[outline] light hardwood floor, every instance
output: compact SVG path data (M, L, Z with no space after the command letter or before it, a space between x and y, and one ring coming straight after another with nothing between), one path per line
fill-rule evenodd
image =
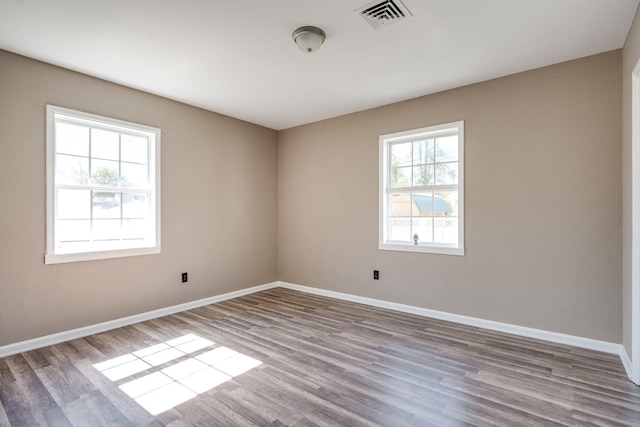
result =
M527 426L550 425L605 426L640 426L640 389L628 381L617 356L537 341L278 288L13 356L0 359L0 426L164 426L373 426Z

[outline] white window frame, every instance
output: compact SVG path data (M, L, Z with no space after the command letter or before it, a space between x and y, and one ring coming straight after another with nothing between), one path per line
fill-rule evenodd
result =
M379 138L379 240L378 249L385 250L416 252L455 255L465 255L464 237L464 121L454 122L405 131L382 135ZM390 188L390 180L389 176L390 170L389 147L390 143L404 142L449 132L453 129L457 129L458 137L458 184L442 185L433 185L402 188L402 191L458 191L458 240L457 244L422 242L416 245L411 242L392 242L387 240L388 214L389 210L387 193L399 190Z
M54 264L154 254L160 253L161 241L161 207L160 198L161 192L160 181L161 173L160 169L161 163L160 151L161 145L161 130L157 128L124 121L47 104L46 109L46 243L45 264ZM149 196L151 229L155 231L155 241L147 242L140 246L87 252L56 253L56 238L57 192L58 186L56 182L56 151L55 128L58 119L91 127L130 134L144 135L149 138L148 164L149 168Z

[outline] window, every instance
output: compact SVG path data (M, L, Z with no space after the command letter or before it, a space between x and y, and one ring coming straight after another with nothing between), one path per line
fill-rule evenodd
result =
M160 253L160 129L149 127L48 105L47 110L47 247L45 263L50 264L156 253Z
M464 148L464 121L451 123L414 130L380 136L380 216L379 249L447 254L464 255L464 192L464 164L463 160Z

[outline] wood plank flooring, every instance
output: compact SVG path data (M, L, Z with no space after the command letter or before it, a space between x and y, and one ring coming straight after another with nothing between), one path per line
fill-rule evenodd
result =
M0 426L354 426L640 426L640 388L629 382L617 356L538 341L277 288L57 345L0 359Z

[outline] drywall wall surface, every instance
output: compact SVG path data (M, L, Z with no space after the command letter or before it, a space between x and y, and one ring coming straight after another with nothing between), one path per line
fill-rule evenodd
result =
M502 322L619 343L622 339L621 310L621 54L619 50L589 57L279 132L279 278L283 281ZM455 121L465 120L466 256L455 256L378 250L378 135ZM380 269L380 280L372 280L372 270Z
M631 275L632 269L631 260L632 226L631 222L632 214L632 75L635 68L640 62L640 28L639 15L637 12L622 52L622 133L622 163L623 231L623 344L628 354L631 355L632 310L631 301Z
M277 280L277 135L275 131L83 75L6 52L0 51L0 263L0 346L266 283ZM156 127L162 130L162 245L161 254L105 260L52 265L44 265L45 239L45 104L51 104ZM181 284L181 272L189 272L189 283Z

